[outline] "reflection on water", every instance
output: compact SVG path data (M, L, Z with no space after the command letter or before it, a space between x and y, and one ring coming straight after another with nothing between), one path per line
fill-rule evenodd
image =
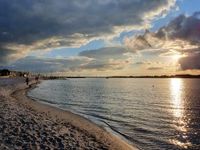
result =
M174 116L177 118L181 118L183 116L184 110L184 106L183 102L184 103L182 99L182 90L183 86L182 79L176 78L172 79L171 78L171 83L170 87L171 93L171 98L173 105L174 109L173 110Z
M185 117L187 116L184 116L184 109L185 111L184 104L183 94L184 90L183 79L179 78L172 78L171 81L170 88L171 94L171 98L173 106L173 111L175 127L180 131L179 135L177 135L181 138L171 139L170 138L170 142L171 142L176 145L182 148L183 148L187 149L190 145L191 147L191 143L187 141L187 120L189 120L190 119Z
M170 149L174 150L181 149L200 149L200 93L200 79L108 79L110 80L102 79L69 79L67 80L57 80L45 81L40 84L39 87L29 92L29 96L33 97L37 100L48 103L60 108L69 110L84 116L106 128L110 131L116 133L127 140L127 141L143 150L152 150L156 149L163 150Z

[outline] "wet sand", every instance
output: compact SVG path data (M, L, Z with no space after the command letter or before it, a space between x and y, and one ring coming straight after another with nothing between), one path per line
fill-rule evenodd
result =
M94 150L104 150L108 149L113 150L125 150L136 149L125 142L118 137L113 135L109 133L104 129L100 127L92 122L78 115L72 113L68 111L61 110L57 108L44 104L37 102L31 99L26 96L27 91L36 86L36 84L32 83L31 87L26 86L23 79L17 78L15 79L0 79L0 125L0 149L58 149L81 150L85 150L89 149Z

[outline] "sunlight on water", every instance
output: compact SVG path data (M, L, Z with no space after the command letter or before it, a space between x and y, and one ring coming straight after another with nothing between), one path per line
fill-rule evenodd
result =
M173 110L174 112L173 113L175 117L179 118L183 116L183 110L185 110L181 108L183 108L182 93L182 85L183 87L182 79L174 78L176 79L171 79L171 93L172 101L174 109Z
M185 118L184 113L184 108L183 91L183 80L179 78L174 78L172 79L171 80L170 90L171 92L171 98L173 106L173 113L175 126L181 133L180 137L181 136L184 140L185 139L188 137L186 136L187 130L187 118ZM174 144L179 146L180 147L187 149L191 144L191 143L187 141L183 141L185 142L175 139L173 139L169 141Z

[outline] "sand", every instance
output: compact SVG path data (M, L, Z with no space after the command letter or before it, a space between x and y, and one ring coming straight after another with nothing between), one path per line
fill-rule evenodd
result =
M0 125L0 149L44 149L48 150L53 149L85 150L107 150L105 149L114 150L127 150L136 149L125 142L118 137L109 133L104 129L90 121L78 115L74 114L69 111L65 111L45 104L40 103L31 99L26 96L26 92L37 85L33 81L31 87L26 86L23 78L2 79L1 77L0 82Z

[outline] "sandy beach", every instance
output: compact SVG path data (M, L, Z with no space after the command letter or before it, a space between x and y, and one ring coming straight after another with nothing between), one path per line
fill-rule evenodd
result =
M104 129L100 127L92 122L78 115L72 113L68 111L60 110L60 109L36 102L37 101L32 100L26 96L26 92L37 85L33 81L31 88L25 85L24 79L20 78L0 78L0 123L0 149L65 149L80 150L85 149L104 150L108 149L113 150L123 150L136 149L125 142L118 137L109 133Z

